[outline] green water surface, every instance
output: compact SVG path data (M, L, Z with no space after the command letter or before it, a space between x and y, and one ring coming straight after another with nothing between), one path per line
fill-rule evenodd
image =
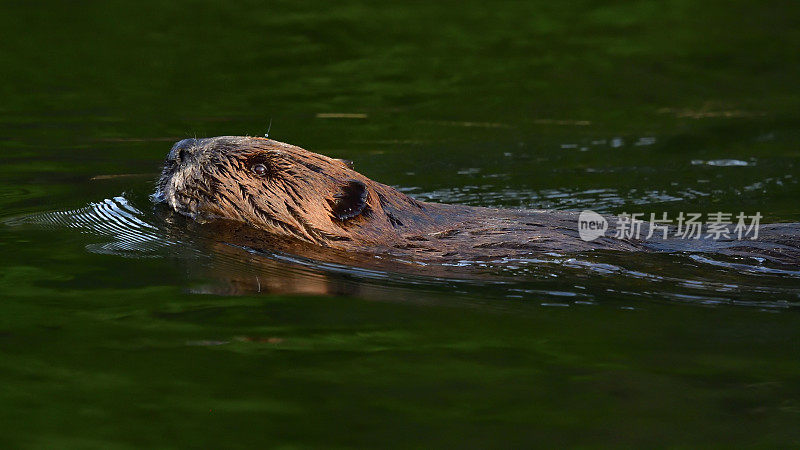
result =
M800 221L800 5L795 1L497 1L425 2L9 1L0 4L0 219L74 208L122 195L155 223L148 198L164 156L174 141L193 136L264 135L271 120L270 137L328 155L355 160L358 171L424 200L487 206L633 212L761 212L767 222ZM677 257L628 261L630 270L669 271L673 278L657 285L643 278L554 269L520 273L529 278L520 289L442 282L374 281L312 269L296 272L302 286L334 276L348 289L231 295L205 290L219 270L192 244L140 256L97 251L104 238L74 229L0 226L0 445L4 448L312 448L732 447L797 448L800 435L800 277L737 274ZM280 280L284 267L265 272ZM242 251L239 269L250 264Z

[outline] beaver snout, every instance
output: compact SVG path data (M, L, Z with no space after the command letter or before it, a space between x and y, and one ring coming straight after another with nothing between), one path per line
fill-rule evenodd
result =
M191 138L187 139L184 139L174 144L167 157L168 161L180 164L194 157L197 151L207 139L200 139Z
M150 198L157 202L166 202L172 204L176 204L175 191L183 188L187 178L191 178L193 173L197 172L198 160L204 144L209 139L200 139L190 138L179 141L173 145L166 158L160 179L158 183L156 192Z

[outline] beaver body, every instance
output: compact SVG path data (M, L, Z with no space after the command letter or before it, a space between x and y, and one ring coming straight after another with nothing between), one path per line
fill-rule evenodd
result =
M278 240L348 252L358 252L425 260L493 258L552 252L564 253L597 250L643 251L710 251L740 255L757 255L795 263L800 262L800 224L765 226L759 241L724 242L704 240L650 242L602 237L588 242L581 239L578 232L578 213L562 211L516 210L420 202L391 187L374 181L355 171L349 162L324 156L287 144L264 138L224 136L204 139L186 139L175 144L168 155L153 198L180 213L201 222L229 223L233 234L254 235L244 230L261 232L272 241Z

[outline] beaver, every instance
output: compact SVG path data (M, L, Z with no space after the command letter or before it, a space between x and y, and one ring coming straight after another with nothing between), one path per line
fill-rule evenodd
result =
M598 250L627 251L709 251L745 256L758 256L795 264L800 263L800 224L763 225L759 241L670 240L665 242L621 239L606 235L590 241L579 238L577 211L517 210L422 202L391 187L372 180L354 170L352 162L320 155L296 146L261 137L222 136L202 139L185 139L174 144L167 157L153 199L200 223L224 223L230 234L249 234L251 243L257 241L252 232L264 233L264 242L292 242L313 247L425 261L495 258L551 252L565 253ZM608 216L608 220L613 226L618 218Z

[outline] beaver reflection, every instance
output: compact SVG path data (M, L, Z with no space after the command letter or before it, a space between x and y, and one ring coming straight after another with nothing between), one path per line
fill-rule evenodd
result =
M398 287L388 290L382 286L386 281L398 282L403 278L398 275L418 273L422 266L409 261L400 261L375 255L344 251L315 245L301 241L282 238L241 223L222 219L206 223L198 223L167 208L155 208L167 240L192 244L185 248L194 249L179 259L192 279L202 280L190 290L194 292L222 295L286 294L337 296L352 296L376 299L397 297ZM425 274L434 276L475 278L476 274L443 267L434 267ZM419 298L419 291L413 295Z
M648 242L604 236L590 242L583 241L578 234L577 213L562 211L514 210L428 203L418 201L388 186L374 181L355 171L348 162L313 153L298 147L264 138L226 136L204 139L188 139L176 143L169 153L153 198L199 223L215 223L230 242L247 242L246 247L263 249L289 246L291 252L326 258L337 251L361 265L372 266L381 258L405 261L442 263L463 260L489 259L493 260L552 252L568 253L594 250L643 251L708 251L770 258L795 264L800 260L800 225L765 228L758 242L748 241L725 243L700 240L687 242Z
M451 282L434 283L429 277L424 280L424 289L420 289L420 277L415 277L412 281L393 272L390 278L388 273L375 271L370 274L352 271L352 267L338 266L336 270L331 270L331 266L319 266L308 261L304 264L299 263L293 258L275 260L274 255L258 252L252 253L231 245L215 243L208 249L214 260L208 265L189 265L190 276L203 281L189 289L193 293L236 296L247 295L267 295L271 294L288 295L361 298L373 301L452 305L463 300L455 297L454 287L472 280L470 286L481 286L480 279L473 274L466 274L468 278L455 280ZM397 269L403 273L403 267ZM503 295L496 292L492 295Z
M320 271L309 270L294 264L274 260L264 255L250 254L230 245L218 243L212 245L213 264L209 266L201 268L199 272L192 274L206 280L211 280L211 284L207 284L192 290L197 293L210 293L218 295L288 294L295 295L343 296L363 296L362 286L344 278ZM191 270L199 270L196 265Z

